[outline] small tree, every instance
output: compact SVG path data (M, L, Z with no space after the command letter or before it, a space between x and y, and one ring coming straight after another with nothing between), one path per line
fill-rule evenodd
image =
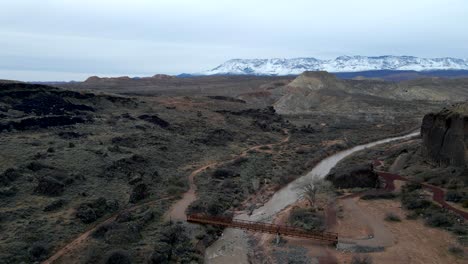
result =
M315 209L317 208L317 201L326 201L333 196L333 187L331 183L317 176L313 176L311 180L303 183L300 187L300 194L302 198L306 199L309 203L309 205Z

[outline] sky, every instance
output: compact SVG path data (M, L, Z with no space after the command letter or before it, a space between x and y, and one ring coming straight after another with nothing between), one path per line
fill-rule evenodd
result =
M312 57L328 59L343 55L377 56L382 55L409 55L423 57L447 57L468 58L468 0L322 0L289 0L285 1L265 0L44 0L1 0L0 5L0 79L13 79L27 81L56 81L83 80L90 75L109 76L151 76L158 73L168 74L195 73L213 68L227 60L235 58L281 58Z

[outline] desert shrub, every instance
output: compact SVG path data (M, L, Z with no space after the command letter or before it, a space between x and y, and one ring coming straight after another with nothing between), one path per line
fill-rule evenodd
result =
M412 210L419 209L423 209L429 207L431 204L431 202L420 197L419 193L415 192L411 192L409 193L403 192L401 197L402 205L407 209Z
M232 171L225 169L218 169L213 172L212 177L219 179L222 179L232 177L234 176L234 173Z
M48 253L48 248L44 243L36 242L29 247L28 251L29 259L32 261L39 261L43 260L47 257Z
M77 210L76 215L76 217L80 219L83 223L91 223L98 219L98 216L93 208L87 205L80 205Z
M233 167L234 166L239 166L243 164L244 163L249 161L249 158L247 157L240 157L236 159L232 162Z
M406 219L411 220L413 220L418 219L419 215L418 213L413 211L406 215Z
M111 165L107 167L103 175L110 178L121 177L128 177L128 175L132 175L135 173L140 173L144 174L144 173L148 167L148 163L144 157L135 154L130 157L123 158L115 161L113 161Z
M98 226L91 234L92 237L97 239L104 238L105 234L109 231L115 228L116 228L117 224L114 222L110 222L112 223L105 223Z
M466 201L465 199L462 203L462 205L464 208L468 208L468 198Z
M422 186L420 183L414 182L407 182L402 188L402 192L406 192L407 193L412 192L418 190L419 190L423 187Z
M148 262L156 264L157 263L190 263L191 261L200 262L201 258L197 252L194 248L188 236L184 226L180 223L168 222L161 227L159 237L155 244L155 248L153 252L149 257Z
M441 186L445 186L443 185L447 184L447 180L445 175L443 176L435 177L428 180L427 183L432 184L430 185Z
M61 199L59 199L52 202L46 206L44 207L43 211L46 212L53 211L58 209L62 207L65 203L65 201Z
M181 187L174 186L170 186L166 188L166 192L168 196L169 195L173 196L177 198L181 198L183 193L187 190L186 189Z
M448 190L445 196L445 200L448 201L455 202L459 202L463 200L463 199L468 196L464 193L456 190Z
M116 224L110 227L104 234L104 238L106 243L116 245L127 245L130 243L137 242L142 237L140 232L144 225L138 221L134 221L126 223L120 224Z
M429 214L426 219L426 224L433 227L449 227L453 226L456 222L456 221L452 216L445 212L438 211L434 211Z
M468 226L464 224L456 224L449 230L455 234L461 236L468 235Z
M231 207L233 200L227 195L215 194L204 196L203 202L201 199L198 200L189 207L189 213L205 213L211 215L223 215L225 211Z
M34 172L36 172L43 169L52 169L52 167L42 163L34 161L34 162L29 163L26 167L28 169Z
M455 246L450 246L448 249L448 251L452 254L459 256L463 256L464 255L464 251L463 248L462 248Z
M1 187L0 190L0 197L10 197L15 196L18 191L18 188L15 186L11 186L9 187Z
M136 203L141 200L145 199L148 195L148 188L146 184L142 183L140 183L134 187L130 196L129 202L132 203Z
M297 208L292 211L290 216L289 219L290 224L294 226L302 228L308 230L312 230L323 231L325 228L324 224L324 220L322 216L317 214L316 212L311 209Z
M187 186L187 182L185 178L179 177L170 177L167 181L169 186L174 186L180 188L186 188Z
M399 216L394 213L390 213L392 212L388 213L387 212L385 219L387 221L396 222L400 222L401 220Z
M91 202L88 202L80 204L76 211L76 216L84 223L91 223L93 222L108 212L113 212L118 210L119 206L118 201L114 200L107 200L101 197Z
M107 254L105 262L107 264L131 264L132 262L130 256L126 251L120 250L113 250Z
M40 178L36 187L34 191L35 193L44 194L42 195L56 196L62 194L64 190L65 184L60 181L52 177L48 176L42 178Z
M459 244L465 247L468 246L468 236L466 235L462 236L458 236L457 241L458 239Z
M397 195L393 193L389 192L385 193L375 193L363 194L365 195L361 196L361 199L366 200L384 199L393 199L397 197Z
M366 255L355 255L352 257L351 264L372 264L372 258L370 256Z
M6 170L1 174L0 175L0 184L4 185L8 185L10 183L14 181L18 178L22 176L21 175L18 170L13 168L10 168Z

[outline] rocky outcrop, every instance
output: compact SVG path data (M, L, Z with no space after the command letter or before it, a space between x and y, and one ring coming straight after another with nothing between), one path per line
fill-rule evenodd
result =
M127 76L113 77L107 77L89 76L85 81L85 83L96 83L110 81L124 81L131 80L131 78Z
M374 188L379 186L379 182L378 175L373 169L373 164L365 164L363 165L357 165L353 167L338 168L334 168L326 177L327 180L331 181L333 185L337 188Z
M459 79L449 80L447 79L429 78L398 83L381 81L382 80L347 80L339 79L335 76L326 72L304 72L291 82L282 90L281 95L274 103L275 110L280 114L305 114L323 111L328 113L332 112L338 114L360 112L381 112L384 106L392 107L401 102L408 102L413 100L446 101L458 102L467 100L468 96L468 79Z
M438 113L432 113L428 114L423 118L423 122L421 128L421 134L423 139L422 148L422 154L431 160L441 165L464 166L468 165L468 155L467 151L468 135L468 103L454 105L450 108L446 108Z
M176 77L174 76L163 74L155 74L154 76L150 77L150 78L158 80L169 80L176 79Z

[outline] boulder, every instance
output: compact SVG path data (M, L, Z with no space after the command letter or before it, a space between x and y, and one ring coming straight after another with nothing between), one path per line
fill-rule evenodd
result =
M468 155L467 151L468 137L468 103L453 105L451 108L446 108L438 113L431 113L424 116L421 128L422 141L422 153L425 157L439 165L449 165L459 167L465 167L468 163Z
M362 165L358 165L346 168L334 169L326 176L326 179L332 182L333 185L337 188L374 188L379 186L379 182L378 175L373 169L373 164L364 164Z

